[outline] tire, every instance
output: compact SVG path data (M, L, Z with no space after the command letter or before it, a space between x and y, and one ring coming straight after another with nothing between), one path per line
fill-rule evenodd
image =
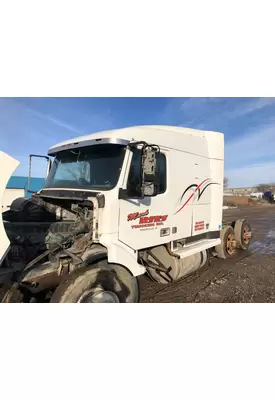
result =
M236 236L237 246L239 249L246 250L249 248L251 241L251 227L247 220L243 219L239 219L234 223L233 224L234 231Z
M112 264L108 264L107 261L102 261L97 264L79 268L70 274L69 277L65 278L57 288L54 293L51 299L50 303L68 303L89 302L103 302L135 303L139 302L139 288L137 279L123 266Z
M22 303L23 301L24 296L23 295L19 288L19 285L15 283L11 284L2 285L4 286L1 289L1 303Z
M221 244L215 247L215 252L217 253L217 257L223 259L233 258L234 257L236 253L235 242L235 234L234 230L231 226L227 226L223 228L222 228L220 236L221 242ZM230 246L230 250L229 247L229 242L232 242Z

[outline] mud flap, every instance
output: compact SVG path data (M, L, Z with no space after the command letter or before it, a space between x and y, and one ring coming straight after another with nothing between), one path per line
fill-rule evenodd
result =
M10 243L5 231L3 223L2 214L2 204L4 192L6 188L8 182L10 178L18 166L19 166L20 162L5 153L0 150L0 168L1 172L0 177L0 231L0 267L10 247Z

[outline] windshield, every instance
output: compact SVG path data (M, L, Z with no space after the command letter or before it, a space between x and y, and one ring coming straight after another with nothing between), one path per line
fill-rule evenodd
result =
M113 189L117 184L120 174L125 152L125 146L113 144L105 144L103 145L97 145L70 150L63 151L57 154L45 184L43 188L74 188L108 190Z

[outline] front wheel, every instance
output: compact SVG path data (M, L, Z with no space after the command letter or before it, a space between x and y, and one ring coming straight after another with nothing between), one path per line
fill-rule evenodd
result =
M51 299L51 303L137 303L139 300L139 288L137 278L132 276L130 272L121 265L109 264L106 262L100 262L98 264L80 268L71 273L68 278L63 281L56 289Z

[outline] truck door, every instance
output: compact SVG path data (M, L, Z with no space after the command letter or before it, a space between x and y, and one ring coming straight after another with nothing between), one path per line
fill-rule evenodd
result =
M177 170L179 160L176 157L183 157L177 152L162 148L158 163L160 187L158 196L152 197L146 197L143 199L135 198L135 193L129 198L119 200L120 213L119 214L119 239L133 249L140 249L154 246L169 242L176 239L186 237L191 235L192 222L192 208L187 206L185 212L179 215L176 213L179 194L179 183L176 174L172 172ZM132 182L131 188L135 182L138 184L140 179L139 176L140 155L138 151L133 153L132 159L127 182Z
M160 182L159 194L154 197L146 197L143 199L137 198L137 192L133 191L124 199L120 199L119 228L119 239L133 249L139 249L152 246L169 241L167 239L165 230L169 225L169 203L167 200L167 170L166 155L161 153L158 167L160 168L159 172ZM141 150L134 150L127 180L127 187L136 187L140 182L140 164Z

